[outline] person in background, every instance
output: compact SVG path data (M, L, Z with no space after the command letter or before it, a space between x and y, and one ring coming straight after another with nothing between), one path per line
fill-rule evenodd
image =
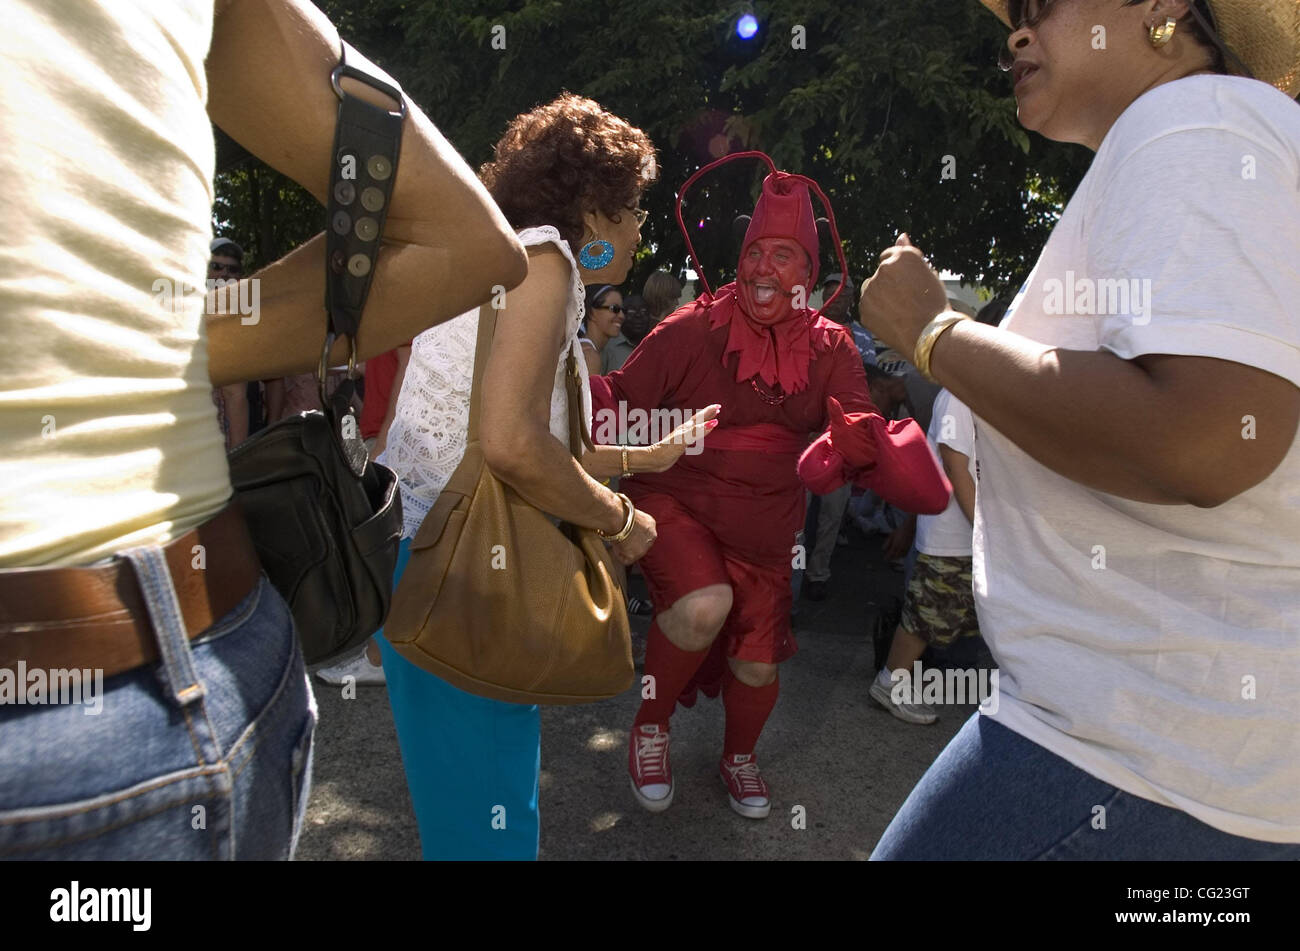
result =
M830 564L836 547L849 541L842 534L841 529L852 492L852 484L846 483L829 494L815 497L813 504L817 509L814 545L809 553L803 581L803 597L818 603L827 597L831 575ZM876 365L874 342L869 334L851 317L854 285L851 277L846 281L840 272L830 272L822 282L822 300L826 302L822 311L824 317L848 328L866 367ZM873 388L873 400L886 419L893 418L876 396ZM833 296L842 283L844 287L838 297ZM867 383L872 388L870 375Z
M621 293L612 285L605 284L586 287L585 304L585 314L582 325L583 334L580 338L584 358L590 376L599 376L601 372L602 353L609 341L618 336L623 323L624 307Z
M821 290L822 300L831 302L825 309L825 316L849 329L866 365L875 365L877 361L876 354L876 344L870 333L856 320L854 309L856 286L850 275L846 282L844 276L838 272L830 272L823 281ZM842 282L845 290L837 297L833 297Z
M903 399L914 414L932 422L934 402L941 388L926 379L908 362L904 360L893 350L882 351L882 363L903 383ZM902 516L901 521L894 517L882 550L885 558L891 561L904 560L905 590L910 584L918 552L915 542L918 516L914 513L895 513ZM1011 298L1005 295L990 300L974 315L977 322L996 327L1007 310ZM963 303L949 297L949 302L955 311L965 312L970 309Z
M619 334L607 343L601 354L601 373L608 373L622 367L637 345L649 333L653 325L649 308L642 297L633 295L624 299L623 323Z
M249 388L259 386L256 382L231 384L212 388L212 397L218 412L218 418L228 452L241 443L251 434ZM206 279L218 287L237 282L243 277L243 249L231 239L217 236L210 244L210 254Z
M411 349L409 343L366 361L364 369L366 392L358 425L371 460L376 460L386 447L387 434L391 425ZM345 684L350 676L356 685L382 685L386 683L378 644L372 638L358 654L351 658L316 672L318 679L332 685Z
M663 319L679 307L683 284L667 271L659 270L650 275L643 286L642 295L650 312L650 331Z
M919 554L907 585L902 615L884 664L869 688L869 699L905 722L930 725L939 718L931 706L912 696L911 687L920 689L920 679L913 677L914 666L928 647L945 648L960 638L979 635L972 586L972 528L975 497L974 425L969 409L944 389L935 402L928 438L953 488L948 507L938 515L910 516L916 520L915 545ZM896 691L893 676L897 670L905 689Z

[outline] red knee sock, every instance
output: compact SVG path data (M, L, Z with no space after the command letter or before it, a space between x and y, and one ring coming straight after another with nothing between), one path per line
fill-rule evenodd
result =
M654 696L644 700L634 721L634 727L644 724L655 724L667 728L679 694L705 659L707 651L690 652L683 650L672 643L660 629L656 621L652 624L648 634L644 671L646 675L653 677Z
M725 714L724 757L753 753L756 743L767 720L776 703L779 691L779 679L763 687L749 686L737 679L729 667L724 678L723 695Z

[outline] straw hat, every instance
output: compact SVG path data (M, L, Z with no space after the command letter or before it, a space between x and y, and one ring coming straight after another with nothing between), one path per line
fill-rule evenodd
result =
M1272 84L1293 98L1300 90L1300 4L1295 0L1207 0L1222 42L1247 65L1256 78ZM1008 12L1009 0L980 0L1007 25L1011 26Z

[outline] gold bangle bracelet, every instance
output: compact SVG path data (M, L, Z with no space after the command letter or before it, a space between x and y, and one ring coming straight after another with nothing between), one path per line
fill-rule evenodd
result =
M624 541L632 532L634 526L636 509L629 497L622 493L616 493L617 496L627 508L627 514L626 521L622 529L618 534L611 536L606 534L598 529L596 531L599 537L610 543L618 543Z
M921 332L914 347L913 364L926 379L936 382L930 371L930 363L933 349L940 336L958 322L971 319L966 315L953 311L945 311L936 316Z

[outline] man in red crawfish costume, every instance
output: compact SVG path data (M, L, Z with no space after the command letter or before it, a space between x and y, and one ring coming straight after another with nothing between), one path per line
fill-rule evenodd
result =
M644 669L650 680L630 736L629 771L634 796L651 812L667 809L675 794L669 759L669 720L676 704L694 705L697 687L712 697L722 693L726 719L721 774L735 811L750 818L765 818L771 799L754 757L755 745L778 696L778 665L796 652L790 621L794 541L806 518L804 486L822 495L851 480L907 511L934 515L946 509L950 488L914 420L886 422L872 405L860 354L847 329L802 306L818 277L819 248L809 184L826 205L837 250L840 242L826 197L809 178L779 172L763 153L741 153L725 158L762 157L770 168L742 245L736 281L675 311L641 342L622 369L591 381L596 409L684 410L686 418L699 409L720 403L719 424L696 455L686 454L668 471L623 479L622 490L657 521L658 540L640 563L658 612L649 632ZM685 190L715 162L688 180Z

